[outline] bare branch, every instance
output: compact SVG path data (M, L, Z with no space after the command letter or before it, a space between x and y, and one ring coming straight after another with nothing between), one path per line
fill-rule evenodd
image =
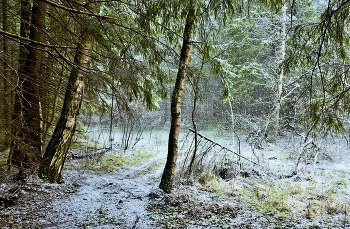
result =
M75 49L75 47L67 46L54 45L46 44L33 40L10 33L0 29L0 34L6 37L11 38L17 40L19 40L29 42L33 44L39 45L43 47L56 48L70 48Z

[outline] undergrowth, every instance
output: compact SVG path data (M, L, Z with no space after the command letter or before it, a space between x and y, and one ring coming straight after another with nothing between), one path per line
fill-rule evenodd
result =
M160 199L154 200L147 206L150 213L150 217L154 222L155 227L161 226L167 228L187 228L191 223L201 228L227 228L227 226L237 215L236 209L232 206L228 204L221 204L210 202L201 201L197 200L190 190L182 189L184 190L177 190L176 194L168 195L165 196Z
M0 152L0 165L6 165L7 163L7 154L3 152Z
M336 214L345 214L346 207L350 205L349 201L344 201L344 197L341 192L342 187L347 187L347 183L342 179L335 180L329 184L325 186L312 179L302 184L288 180L276 180L269 182L265 182L257 180L251 182L252 178L241 178L238 183L234 181L226 182L209 175L201 178L199 181L202 185L201 189L213 193L218 197L233 202L237 201L237 196L241 202L246 203L249 208L254 209L261 213L280 219L289 219L295 220L301 217L313 220L318 219L324 219Z
M139 164L150 159L151 158L155 156L155 154L150 151L146 149L134 150L132 154L120 153L108 153L97 159L88 159L82 162L82 165L87 169L94 170L98 172L109 172L114 171L121 167L138 165Z

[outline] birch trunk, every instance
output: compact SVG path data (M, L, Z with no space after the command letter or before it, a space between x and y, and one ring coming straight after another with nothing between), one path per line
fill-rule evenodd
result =
M276 88L276 101L275 110L276 108L275 117L275 135L277 139L277 137L279 133L280 125L280 114L282 99L283 85L284 77L284 73L283 69L281 69L277 79ZM281 24L280 49L279 62L280 64L284 61L286 53L286 12L287 8L285 4L282 8L281 13Z
M45 151L39 170L39 177L44 180L51 183L59 183L63 182L61 173L64 163L66 157L66 153L69 148L70 144L76 128L77 121L77 117L79 113L83 97L85 83L84 79L89 67L91 61L92 43L90 36L85 32L82 36L82 40L77 49L74 61L76 67L73 68L70 75L67 87L63 106L60 118L56 126L53 134Z

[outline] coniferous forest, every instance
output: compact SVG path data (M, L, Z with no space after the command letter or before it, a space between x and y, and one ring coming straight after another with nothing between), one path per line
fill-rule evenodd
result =
M2 0L0 15L0 175L0 228L350 228L350 167L350 84L348 80L350 69L350 0L186 0L108 0L104 1L84 0Z

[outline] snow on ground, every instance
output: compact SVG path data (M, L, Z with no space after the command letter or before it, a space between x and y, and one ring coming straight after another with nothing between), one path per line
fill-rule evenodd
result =
M151 157L144 158L140 163L108 169L86 163L89 159L71 160L66 163L64 173L65 183L61 185L55 184L45 184L35 178L28 181L16 194L19 198L12 205L0 207L0 228L350 228L348 210L350 203L350 185L349 149L342 140L319 144L322 152L315 163L314 156L309 160L303 159L299 166L297 175L281 178L280 174L289 176L295 165L298 143L296 139L282 139L275 144L265 144L263 148L255 151L261 165L270 169L272 176L254 173L254 167L247 167L241 175L229 180L218 179L218 181L208 178L201 183L197 181L185 182L177 182L173 194L164 194L157 188L166 158L166 133L153 134L151 141L145 138L134 149L123 153L117 148L108 154L120 154L131 158L135 156L135 152L147 151L152 153ZM21 183L11 184L6 178L0 185L0 194L4 196L4 191L16 192ZM242 154L251 159L256 160L249 145L243 142L241 146ZM234 149L227 138L223 143Z

